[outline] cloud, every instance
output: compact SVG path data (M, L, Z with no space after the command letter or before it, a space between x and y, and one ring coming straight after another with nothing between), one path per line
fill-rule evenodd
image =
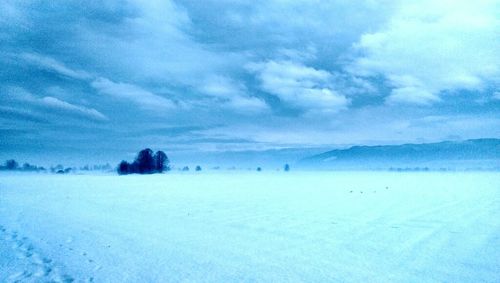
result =
M498 100L500 100L500 91L495 91L493 94L493 99Z
M123 100L132 102L144 109L150 111L160 112L162 111L176 108L175 103L168 99L141 88L138 86L131 84L118 82L118 83L105 78L98 78L91 83L91 86L101 93Z
M219 46L223 46L235 50L243 50L273 58L284 49L306 49L310 46L321 49L318 55L324 55L325 52L337 55L342 48L350 46L352 40L356 38L367 27L376 27L386 16L394 5L392 1L384 1L384 5L377 5L377 1L369 0L356 1L332 0L327 1L315 0L297 0L293 1L273 0L233 1L205 0L202 7L198 1L189 0L182 3L194 23L198 23L195 35L205 41L214 42Z
M246 113L250 113L261 112L269 110L269 108L265 102L260 99L255 97L250 97L238 96L230 99L224 106L237 111L244 114Z
M0 94L0 122L13 129L36 130L31 139L53 145L70 145L76 148L94 147L101 153L103 147L131 152L152 142L170 149L181 148L190 141L200 141L200 131L196 130L175 134L166 130L152 141L150 137L136 133L150 130L156 133L166 126L211 128L218 124L218 133L201 135L217 147L217 138L228 136L239 142L243 138L270 147L291 143L298 145L385 141L408 141L419 137L439 139L455 132L464 137L498 136L497 124L490 123L483 127L461 129L444 122L420 122L422 116L454 117L459 114L470 114L469 120L483 121L498 116L499 87L498 52L499 8L490 0L472 2L441 0L437 1L371 0L352 1L338 0L267 0L239 1L153 0L61 1L49 5L46 1L7 1L0 2L0 92L12 85L24 88ZM99 113L109 119L104 123L88 123L103 120Z
M94 120L99 121L107 121L108 119L106 116L95 109L76 105L63 101L53 97L45 97L41 99L40 98L40 102L48 108L61 110Z
M84 71L78 70L74 70L68 67L64 64L50 57L38 54L32 53L21 53L18 57L23 60L27 63L32 64L40 68L57 73L64 76L75 79L82 80L90 79L91 75Z
M195 86L201 82L205 76L230 68L236 62L242 60L238 54L227 52L214 52L210 46L196 40L188 32L196 29L185 9L174 1L148 1L126 0L123 4L129 11L104 11L111 15L98 20L86 14L82 15L85 21L92 23L83 25L79 22L72 22L76 31L73 36L81 56L107 73L120 74L118 78L111 76L104 76L112 80L125 81L130 79L141 84L152 81L156 83ZM103 7L94 7L99 11Z
M54 72L63 76L79 80L90 81L90 86L102 93L116 97L126 99L135 103L145 109L150 110L158 110L158 111L175 108L175 104L170 100L143 89L133 84L121 83L117 83L105 78L100 77L96 78L92 75L85 71L72 69L61 62L51 57L33 53L21 53L18 57L28 63L33 64L40 68ZM69 110L69 105L64 105L58 101L54 101L49 98L47 103L51 103L55 106L59 106L61 108L65 107Z
M223 107L241 112L260 112L269 110L268 105L262 100L256 97L247 94L248 91L244 84L236 82L227 77L214 75L208 77L205 81L199 88L201 92L210 96L222 102Z
M17 87L9 87L1 100L10 107L4 109L4 111L8 111L12 116L24 117L25 120L38 121L42 122L49 121L49 116L62 116L76 118L82 118L99 122L108 121L108 117L103 114L96 109L69 103L54 97L48 96L40 98L27 91L23 88Z
M336 112L347 108L349 101L346 97L336 92L331 85L332 76L329 72L305 66L300 63L289 61L270 61L250 64L246 67L250 72L255 73L261 84L260 86L264 91L277 96L285 103L293 107L308 111L313 110L323 110L332 112Z
M402 87L392 90L390 96L385 100L389 104L401 104L399 103L408 104L425 105L429 105L433 103L441 101L440 97L431 92L421 88L408 86L410 87Z
M19 121L23 121L37 123L48 123L47 117L38 113L33 113L33 111L26 110L13 107L0 106L0 115L2 119L11 120L17 121L19 124Z
M144 135L153 136L167 136L171 137L184 135L188 134L192 134L197 131L203 130L207 129L205 127L195 126L171 126L167 127L164 126L160 127L155 127L144 130L144 129L137 131L136 135L139 136L146 136Z
M437 98L444 92L464 90L482 91L493 83L498 83L500 74L500 38L497 33L500 28L498 16L500 12L495 1L429 1L402 2L398 11L390 19L385 27L376 32L365 33L355 45L361 55L347 68L354 74L375 77L381 75L386 79L392 91L386 101L422 104L428 105L441 100Z

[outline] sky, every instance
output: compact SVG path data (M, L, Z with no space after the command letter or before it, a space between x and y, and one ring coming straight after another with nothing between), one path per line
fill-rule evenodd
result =
M261 0L109 1L20 1L3 0L0 4L0 158L16 157L34 162L49 158L85 161L130 159L142 148L162 149L171 156L182 158L195 157L199 153L296 148L334 148L357 145L416 143L477 138L500 138L500 1L433 1Z

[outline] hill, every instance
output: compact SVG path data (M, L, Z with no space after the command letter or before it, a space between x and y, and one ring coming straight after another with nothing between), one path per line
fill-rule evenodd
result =
M440 166L467 169L483 167L488 169L500 167L500 139L474 139L462 141L446 141L437 143L390 145L368 146L355 146L345 149L338 149L329 151L302 159L299 163L303 166L311 167L330 168L366 168L394 166L427 166L438 167Z

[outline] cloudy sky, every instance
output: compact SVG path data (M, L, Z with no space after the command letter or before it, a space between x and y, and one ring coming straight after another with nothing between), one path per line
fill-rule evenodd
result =
M356 144L390 144L406 142L424 142L500 136L500 1L428 1L266 0L104 1L17 1L3 0L0 4L0 156L41 156L52 154L99 159L121 156L127 158L143 147L162 149L174 155L183 152L208 151L261 150L279 148L335 147Z

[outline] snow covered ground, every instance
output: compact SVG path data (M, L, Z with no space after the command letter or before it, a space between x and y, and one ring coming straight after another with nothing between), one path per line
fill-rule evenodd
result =
M204 172L200 174L172 174L144 176L40 175L0 175L0 282L340 282L500 282L500 173L448 173L314 172L211 173Z

